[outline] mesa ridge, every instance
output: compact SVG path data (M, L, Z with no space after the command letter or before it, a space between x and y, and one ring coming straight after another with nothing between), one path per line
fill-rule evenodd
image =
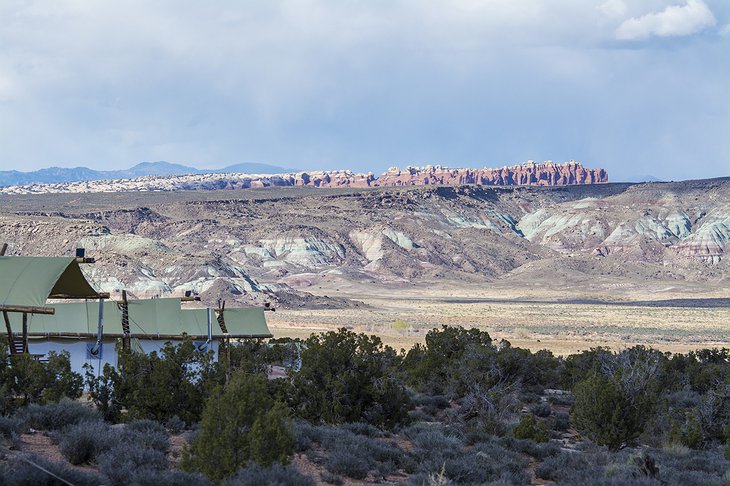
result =
M559 186L608 183L608 172L600 168L585 168L580 162L572 161L560 164L549 161L542 163L528 162L524 164L494 168L471 169L465 168L450 168L439 165L430 165L423 167L407 166L404 170L394 167L377 177L372 173L356 173L349 170L321 171L309 171L275 175L230 173L147 176L126 179L110 179L102 180L19 185L0 188L1 194L82 193L133 191L162 191L240 189L295 186L304 187L349 187L354 188L441 185L524 186Z

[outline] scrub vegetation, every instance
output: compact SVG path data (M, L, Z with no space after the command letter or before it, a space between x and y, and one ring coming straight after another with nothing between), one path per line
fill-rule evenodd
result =
M188 342L148 355L121 353L118 367L87 371L85 378L71 372L67 356L59 355L44 363L10 357L4 345L0 347L0 485L59 484L49 472L76 484L280 485L401 483L416 485L459 484L523 485L537 483L619 485L727 485L730 480L730 350L714 348L674 355L639 346L615 352L600 347L562 358L545 351L533 352L495 341L483 330L444 326L429 332L424 343L399 352L383 344L379 338L344 329L313 335L305 340L246 341L222 347L218 363ZM55 457L33 455L30 439L45 436L59 454ZM299 364L277 375L270 370L294 362Z

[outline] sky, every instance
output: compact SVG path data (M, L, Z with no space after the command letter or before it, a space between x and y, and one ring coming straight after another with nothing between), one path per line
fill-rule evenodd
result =
M0 170L33 170L50 166L121 169L143 161L163 160L208 169L249 161L303 169L346 169L379 173L391 166L438 164L454 167L500 167L530 160L581 161L585 166L606 168L613 182L648 175L667 180L730 176L730 3L726 0L220 0L213 2L185 0L1 0L0 5Z

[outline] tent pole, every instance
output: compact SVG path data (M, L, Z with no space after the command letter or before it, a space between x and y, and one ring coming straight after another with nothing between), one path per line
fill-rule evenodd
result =
M22 317L22 328L23 350L24 354L29 352L28 341L28 314L23 312Z
M99 358L101 358L102 332L103 334L103 322L104 314L103 316L104 306L104 298L99 299L99 303L98 312L99 316L98 319L97 334L97 338L96 343L94 349L96 353L99 353Z
M212 322L213 316L212 318L213 310L209 308L208 307L207 318L207 340L205 344L206 348L209 346L212 340Z

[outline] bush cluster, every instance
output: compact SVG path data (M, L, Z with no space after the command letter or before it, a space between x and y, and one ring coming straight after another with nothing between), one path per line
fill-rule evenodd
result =
M308 420L335 423L365 421L372 424L391 428L408 420L408 411L411 407L410 400L397 370L401 360L392 348L383 345L379 338L356 333L341 328L338 332L330 332L312 336L303 343L302 368L292 376L291 404L295 414Z
M194 440L183 461L183 468L190 471L200 471L213 480L219 481L231 475L250 462L268 466L275 462L286 462L292 451L294 439L291 430L288 415L288 411L283 403L275 401L268 391L266 378L261 375L255 375L239 372L233 376L231 383L224 389L218 387L207 401L200 426L200 433Z
M399 354L375 337L342 330L314 335L293 348L289 342L247 342L223 346L218 363L187 341L148 355L121 353L119 368L106 367L98 377L88 372L87 385L96 410L72 400L80 391L78 375L70 374L67 356L57 354L49 364L0 358L0 449L14 446L19 434L31 428L49 433L70 464L97 463L101 476L84 476L49 463L48 467L79 480L111 484L227 484L314 484L287 464L293 453L300 453L322 468L318 480L338 485L350 480L373 482L402 481L412 484L527 484L530 480L526 464L533 461L537 478L562 484L635 485L726 484L730 455L730 351L714 349L674 355L638 346L617 352L596 348L564 358L513 347L506 341L494 342L485 331L446 326L428 332L425 343ZM178 471L170 462L170 433L178 433L194 428ZM26 468L16 457L0 450L0 477L11 485ZM297 363L284 379L268 380L264 373L272 364ZM579 441L567 450L559 440L577 432Z
M47 361L43 363L26 354L10 355L5 337L1 337L0 342L0 415L6 415L23 406L34 403L49 403L58 402L63 398L76 399L81 396L83 387L83 378L77 373L71 371L69 352L58 353L51 351L47 357Z
M119 370L106 365L99 376L95 376L92 369L87 370L86 382L91 398L107 419L114 421L125 419L149 419L164 422L175 416L189 424L199 421L206 398L214 387L222 382L220 366L214 362L212 352L203 352L197 349L191 340L184 340L180 345L173 345L168 343L159 351L145 355L126 350L119 352ZM123 410L127 416L122 417Z

